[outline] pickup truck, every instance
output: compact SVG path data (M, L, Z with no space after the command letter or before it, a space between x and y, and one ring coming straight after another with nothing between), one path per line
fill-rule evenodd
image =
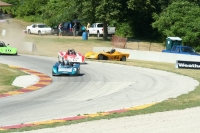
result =
M53 31L51 27L50 27L45 24L41 23L36 23L38 24L33 24L29 26L26 27L26 30L28 34L36 34L40 35L47 34L52 34L52 30Z
M103 23L96 23L92 24L92 25L88 30L88 36L93 35L97 35L97 37L101 37L99 36L103 35L104 31L103 33L104 29L103 28ZM111 34L115 34L115 29L117 28L113 27L108 26L108 28L107 26L109 36Z
M193 55L197 55L200 56L200 54L196 53L194 49L193 48L188 46L174 45L171 50L162 50L162 52L170 53L181 54Z

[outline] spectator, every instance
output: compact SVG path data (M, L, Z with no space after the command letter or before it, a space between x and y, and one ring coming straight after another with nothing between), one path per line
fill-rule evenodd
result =
M61 30L62 26L62 23L60 23L58 27L59 32L58 36L62 36L62 28Z
M73 28L73 32L74 36L76 36L77 26L76 22L75 21Z
M85 32L86 30L85 26L83 24L81 27L82 32Z
M90 23L88 22L86 30L88 31L90 27Z

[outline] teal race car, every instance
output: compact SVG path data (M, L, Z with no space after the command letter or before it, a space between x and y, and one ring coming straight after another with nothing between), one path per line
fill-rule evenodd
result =
M14 55L15 55L19 54L17 53L17 49L15 48L10 47L8 43L7 45L2 41L0 41L0 54Z
M56 62L55 64L52 68L52 76L65 75L70 75L79 76L80 72L80 63L75 63L67 61L62 61L64 62Z

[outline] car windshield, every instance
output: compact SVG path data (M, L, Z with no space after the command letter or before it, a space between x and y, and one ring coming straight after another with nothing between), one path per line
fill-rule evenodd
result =
M103 27L103 24L98 24L97 27Z
M193 53L195 52L194 49L193 49L189 47L183 47L182 50L182 52L186 52Z
M44 25L38 25L39 28L48 28L50 26Z

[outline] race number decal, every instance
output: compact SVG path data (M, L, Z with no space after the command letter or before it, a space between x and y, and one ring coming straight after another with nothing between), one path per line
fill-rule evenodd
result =
M11 50L9 49L5 49L5 52L11 52Z

